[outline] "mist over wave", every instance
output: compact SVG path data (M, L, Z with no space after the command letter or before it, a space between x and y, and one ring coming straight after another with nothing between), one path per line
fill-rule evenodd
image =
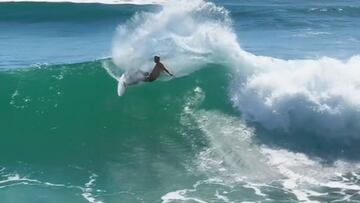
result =
M232 30L231 25L231 20L228 15L228 11L221 7L218 7L212 3L199 0L193 1L186 1L182 0L165 4L160 12L156 13L138 13L127 23L119 26L113 45L113 59L116 65L123 70L129 71L136 69L149 70L152 66L152 56L159 55L162 59L177 76L188 74L200 68L209 63L224 64L230 62L232 58L236 58L241 50L237 44L236 35Z

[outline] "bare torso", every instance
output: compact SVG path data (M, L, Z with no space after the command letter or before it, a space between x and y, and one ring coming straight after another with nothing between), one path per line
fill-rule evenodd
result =
M159 62L160 63L157 63L150 74L148 78L148 81L153 81L157 79L160 75L164 68L164 65L163 64Z

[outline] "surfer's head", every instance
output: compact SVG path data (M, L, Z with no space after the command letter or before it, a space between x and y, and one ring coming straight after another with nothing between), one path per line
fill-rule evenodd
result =
M154 56L154 61L155 63L159 63L160 61L160 57L158 56Z

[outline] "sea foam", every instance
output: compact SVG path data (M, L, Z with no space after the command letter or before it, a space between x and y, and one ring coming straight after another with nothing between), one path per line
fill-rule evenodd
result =
M178 76L186 75L209 64L219 64L219 67L228 67L233 73L232 87L229 93L231 101L247 121L256 122L269 129L281 129L287 132L301 128L306 129L312 133L334 137L344 136L354 138L359 138L360 102L360 81L359 76L360 56L354 56L344 61L327 57L308 60L286 60L264 56L257 56L242 49L235 33L232 28L232 22L227 10L212 3L199 0L192 1L181 0L179 1L165 3L159 12L153 13L139 13L126 23L119 26L113 44L113 59L116 65L124 71L129 71L140 69L147 71L152 68L152 57L159 54L170 70Z

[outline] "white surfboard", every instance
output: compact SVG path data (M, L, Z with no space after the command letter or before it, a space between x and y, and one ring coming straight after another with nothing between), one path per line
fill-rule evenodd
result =
M122 96L124 94L127 87L127 86L132 85L138 84L142 82L147 77L146 72L140 71L141 70L137 71L136 72L129 75L128 73L123 73L119 79L118 77L118 85L117 90L118 96Z
M118 80L118 85L117 90L118 96L122 96L125 92L126 86L126 79L125 72Z

